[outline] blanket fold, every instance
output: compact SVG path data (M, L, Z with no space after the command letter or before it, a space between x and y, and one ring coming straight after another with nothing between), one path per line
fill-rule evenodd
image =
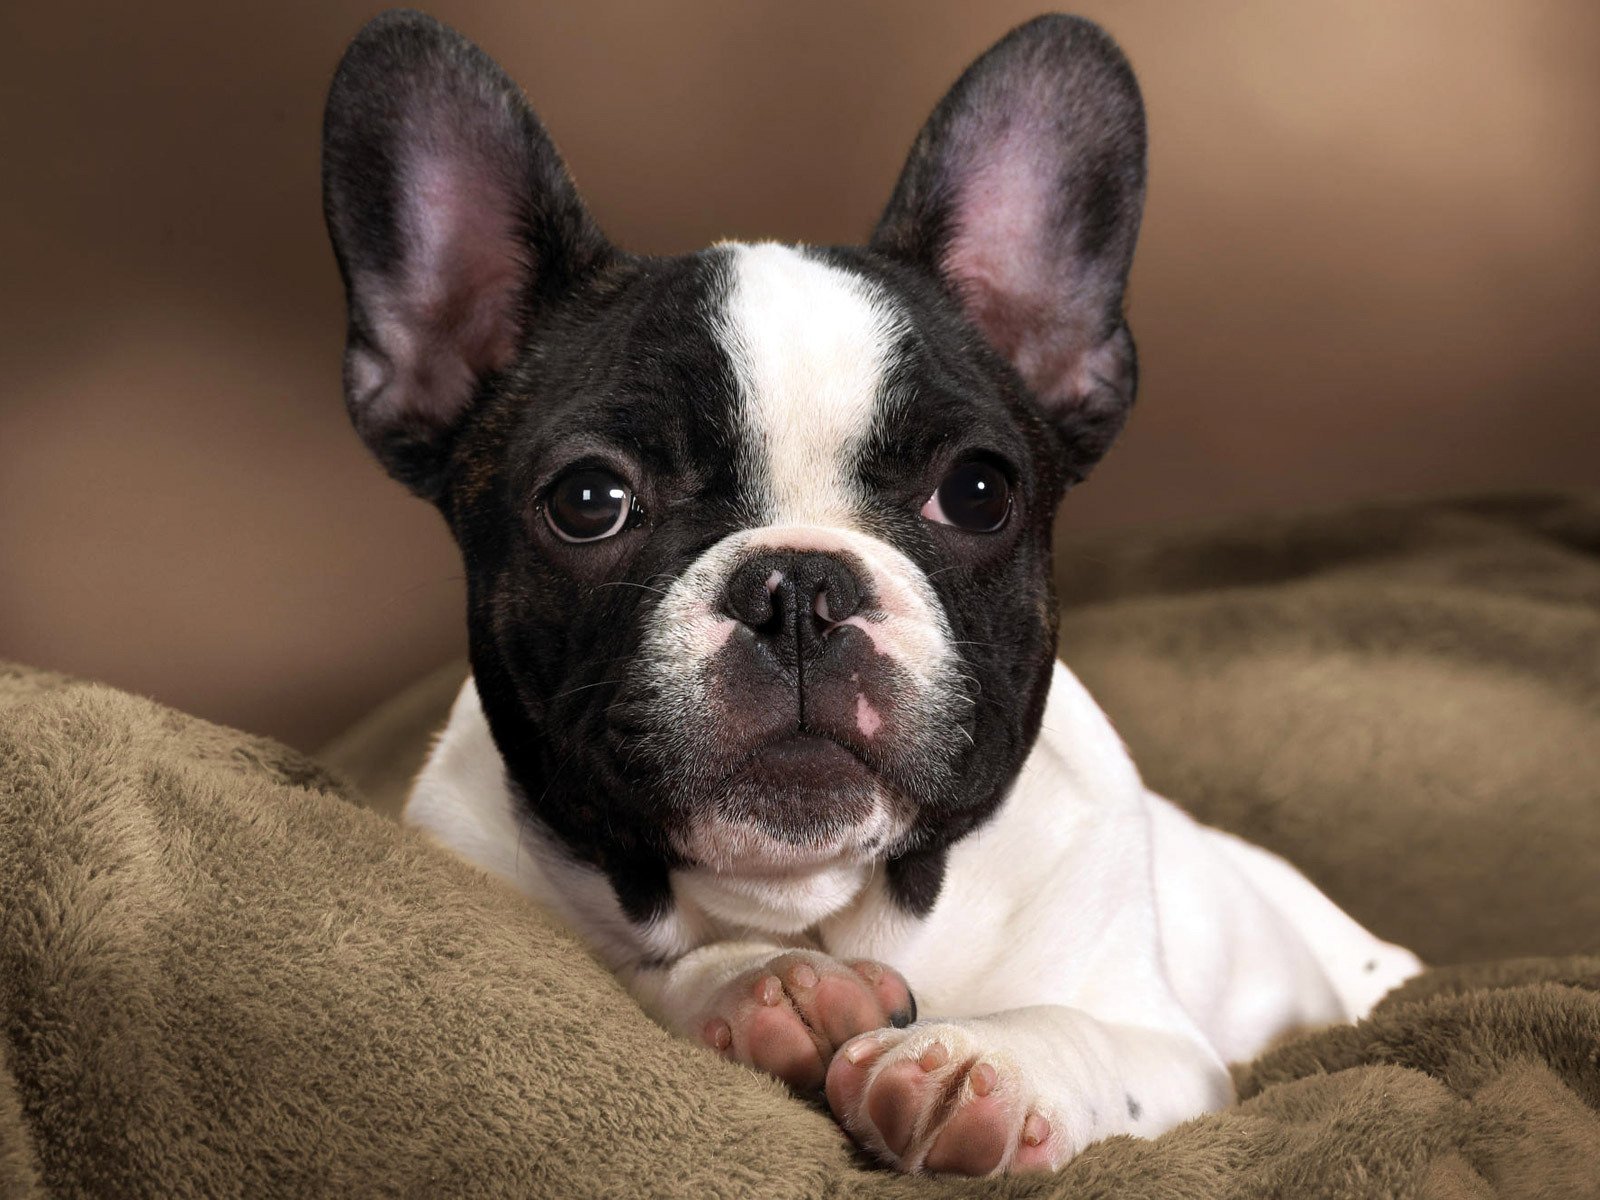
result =
M507 888L360 804L344 769L97 685L0 664L0 1197L284 1195L706 1196L1600 1197L1600 614L1600 496L1452 501L1067 543L1064 654L1105 703L1152 781L1208 819L1287 852L1378 933L1408 941L1439 966L1394 992L1361 1024L1304 1032L1234 1070L1241 1103L1146 1142L1121 1137L1091 1148L1056 1176L978 1181L898 1178L860 1161L824 1111L657 1029L569 935ZM366 762L385 761L381 728L356 737Z

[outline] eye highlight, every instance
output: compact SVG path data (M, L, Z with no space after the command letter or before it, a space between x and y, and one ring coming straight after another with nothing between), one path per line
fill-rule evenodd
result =
M596 542L613 536L628 526L631 517L637 513L637 503L632 489L627 482L613 472L603 468L593 467L572 471L558 479L547 493L543 506L545 521L556 536L569 543Z
M1011 511L1012 499L1009 480L998 467L983 461L968 461L953 468L921 509L921 515L926 519L974 533L993 533L1003 527Z

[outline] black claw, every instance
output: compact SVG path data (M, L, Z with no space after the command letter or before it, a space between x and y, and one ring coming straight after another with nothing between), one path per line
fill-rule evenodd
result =
M904 1028L915 1022L917 1018L917 1007L915 996L908 990L908 1007L890 1015L890 1024L896 1028Z

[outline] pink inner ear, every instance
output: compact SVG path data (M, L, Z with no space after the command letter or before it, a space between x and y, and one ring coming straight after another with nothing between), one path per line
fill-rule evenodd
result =
M414 167L415 182L408 215L413 225L416 249L407 270L415 299L427 324L455 343L465 364L479 371L506 366L514 350L515 323L511 318L517 284L527 271L516 226L513 186L490 165L473 157L457 160L423 154Z
M1054 227L1063 171L1051 155L1052 136L1043 122L1025 107L999 137L984 142L973 129L964 138L973 154L957 182L952 236L941 267L963 301L969 316L996 349L1011 361L1038 400L1047 405L1072 403L1085 392L1085 356L1094 333L1089 321L1107 302L1091 281L1082 278L1074 257L1075 231Z
M446 424L470 398L481 374L508 366L516 351L518 291L529 270L514 211L514 190L497 168L469 151L456 155L433 148L442 139L426 139L402 169L400 229L405 249L402 269L396 276L366 281L374 336L388 365L377 401L384 417L411 416L435 424Z

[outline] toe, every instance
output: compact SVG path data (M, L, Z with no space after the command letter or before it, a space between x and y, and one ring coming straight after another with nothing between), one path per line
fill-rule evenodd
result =
M821 980L807 999L806 1012L812 1024L833 1047L841 1046L855 1036L884 1026L883 1015L869 993L854 979L844 976L830 976Z
M762 1006L752 1014L746 1026L744 1056L750 1064L779 1078L797 1089L808 1090L820 1087L823 1081L823 1064L811 1035L790 1007Z
M927 1072L918 1061L893 1063L885 1067L873 1081L866 1098L866 1115L889 1151L898 1156L903 1155L912 1142L918 1120L928 1101L932 1085Z
M916 1021L917 1012L915 999L905 979L895 970L873 960L859 960L849 964L852 970L869 986L878 1005L894 1027L902 1028Z
M866 1087L870 1070L882 1052L883 1046L873 1038L858 1038L843 1045L830 1063L826 1078L826 1095L831 1111L841 1124L849 1124L859 1109L862 1094Z
M1036 1113L1031 1113L1025 1118L1019 1144L1011 1166L1011 1171L1048 1171L1053 1169L1056 1146L1052 1137L1053 1131L1049 1121Z
M1017 1133L1015 1113L1005 1094L997 1094L998 1078L992 1066L980 1062L969 1072L957 1107L946 1121L927 1154L924 1164L928 1170L973 1175L987 1175L999 1166Z
M705 1043L720 1053L726 1054L730 1051L733 1039L731 1027L728 1022L720 1017L713 1017L706 1022L702 1030L702 1037Z

